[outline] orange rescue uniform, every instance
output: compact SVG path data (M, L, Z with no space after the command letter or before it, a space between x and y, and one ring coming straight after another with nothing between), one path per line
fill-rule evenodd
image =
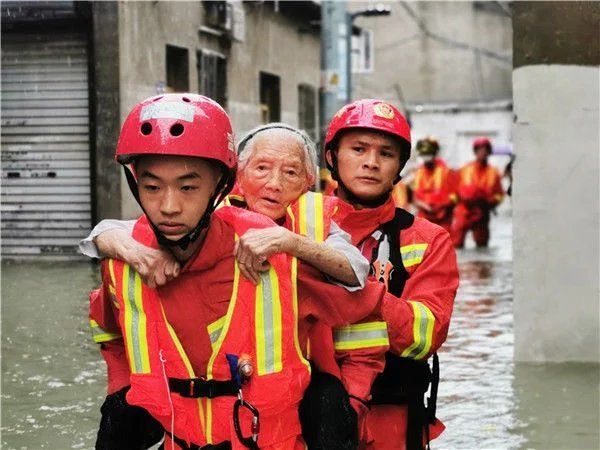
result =
M434 159L432 168L424 164L416 170L412 187L414 199L429 206L433 210L429 211L424 209L417 204L418 210L418 216L426 219L441 226L448 231L450 231L452 219L452 209L457 200L455 189L455 183L453 173L441 158Z
M400 232L400 253L403 265L409 276L399 297L386 293L381 307L383 318L387 324L391 352L396 355L422 361L427 360L442 344L446 339L459 279L455 253L449 235L444 229L421 218L415 218L413 225ZM387 287L398 268L393 267L380 239L383 225L393 220L396 209L392 198L378 208L355 209L350 205L340 201L333 219L352 236L352 241L372 263L372 278ZM372 405L369 410L363 409L367 419L361 425L361 448L376 449L405 449L407 425L407 407L403 405ZM329 336L336 351L338 373L350 394L363 399L368 399L373 380L380 368L364 372L369 365L368 357L360 364L360 349L355 349L351 358L343 343L344 331L344 327L335 330ZM438 421L430 427L429 435L432 440L444 430L443 423ZM369 331L357 325L356 332ZM322 332L321 340L327 339L328 333ZM329 367L337 365L330 361Z
M178 278L157 290L160 298L169 300L161 302L166 317L186 353L194 373L204 378L213 352L211 338L215 327L226 314L234 287L235 276L233 251L235 234L233 227L220 218L218 210L213 216L205 240L197 253L183 267ZM299 342L306 342L312 324L318 322L338 326L359 320L378 308L385 291L375 283L369 283L361 293L350 293L343 289L327 283L318 271L306 264L297 264L298 290ZM113 393L130 384L130 372L118 319L119 311L112 300L114 294L111 290L110 276L107 264L103 264L103 286L91 295L90 317L95 341L102 344L102 353L108 365L108 394ZM297 413L292 417L288 414L280 415L281 424L269 423L270 430L291 430L286 444L269 439L264 444L273 444L275 448L293 448L301 443ZM136 238L143 244L157 248L155 237L144 219L137 224ZM236 323L231 326L253 325L249 322L245 324ZM145 224L145 229L141 233L139 228ZM264 397L268 398L268 392L263 392ZM275 416L271 420L279 420Z
M483 165L475 161L464 166L458 173L458 185L457 190L459 198L459 202L455 209L451 233L454 246L458 248L463 247L467 231L472 230L477 247L487 246L490 234L489 229L490 211L502 201L504 196L504 191L502 187L500 174L496 168L488 164Z

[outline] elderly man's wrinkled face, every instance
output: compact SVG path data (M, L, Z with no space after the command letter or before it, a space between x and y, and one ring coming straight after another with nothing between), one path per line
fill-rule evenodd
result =
M308 190L311 181L306 169L304 150L295 138L288 135L258 134L254 139L253 143L254 147L245 168L239 173L238 183L249 209L267 216L274 220L284 217L287 206Z

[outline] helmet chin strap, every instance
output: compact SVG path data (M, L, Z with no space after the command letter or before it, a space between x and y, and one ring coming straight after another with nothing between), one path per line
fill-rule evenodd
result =
M376 208L386 203L391 195L392 189L390 189L379 196L371 200L364 200L360 198L344 183L339 175L337 168L337 156L335 151L331 151L332 163L333 163L329 168L333 179L338 182L338 189L342 190L346 198L348 203L361 205L368 208ZM394 185L399 182L401 178L400 174L398 174L393 183Z
M209 200L206 210L200 219L198 223L190 233L177 240L168 239L156 226L150 219L140 200L137 182L129 167L123 166L127 181L131 191L138 204L146 216L160 245L166 247L178 247L184 251L200 237L202 231L207 228L210 222L210 218L216 207L224 198L233 185L234 181L228 173L224 173L216 186L215 193Z

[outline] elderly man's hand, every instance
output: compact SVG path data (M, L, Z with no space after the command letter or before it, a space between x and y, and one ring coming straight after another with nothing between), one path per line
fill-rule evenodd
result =
M240 270L244 276L257 285L260 280L260 273L269 269L268 258L277 253L293 253L295 247L299 238L299 236L283 227L277 226L263 229L250 229L236 242L234 253L238 262Z
M132 265L139 274L145 284L152 288L163 286L169 281L175 278L179 275L180 267L179 263L170 252L160 249L154 249L140 245L131 251L130 256Z

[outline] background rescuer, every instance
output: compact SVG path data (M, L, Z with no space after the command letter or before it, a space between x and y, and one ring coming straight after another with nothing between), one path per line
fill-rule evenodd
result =
M365 298L350 296L346 290L321 282L319 275L299 266L296 283L295 258L280 254L270 258L271 267L256 286L240 275L233 257L235 236L244 234L248 228L261 228L275 225L269 218L227 206L211 214L214 208L230 188L236 162L231 143L231 127L227 115L216 103L202 96L173 94L149 99L136 106L125 121L117 149L117 159L124 164L132 164L133 171L128 176L132 190L146 214L136 224L133 235L139 242L152 247L169 247L183 266L178 278L162 288L153 289L142 283L140 276L126 263L111 259L103 261L103 286L91 295L91 322L108 366L109 395L103 407L97 448L139 448L148 443L148 429L156 430L163 426L168 433L167 448L230 448L253 447L285 449L302 448L297 407L308 380L308 366L299 349L296 323L307 313L332 326L358 320L377 307L384 294L382 287L372 282L364 289ZM253 375L241 388L245 399L260 410L261 431L257 441L251 412L239 410L239 427L232 426L231 420L239 384L235 359L248 354L254 363Z
M391 193L393 187L400 179L400 173L410 155L410 131L408 123L396 108L380 100L359 100L345 106L332 119L327 132L325 144L327 161L333 176L338 182L337 195L343 200L334 218L344 230L351 234L353 242L372 263L371 275L388 289L382 305L383 318L387 323L390 345L384 372L375 381L365 426L361 430L361 446L372 449L422 449L428 440L437 436L444 428L434 417L437 385L437 359L434 355L433 376L426 361L440 346L446 338L458 282L456 257L448 232L424 219L413 216L404 210L395 208ZM361 372L351 364L345 364L343 338L347 331L346 327L333 332L340 376L351 394L361 385ZM426 410L424 406L424 395L432 378L432 394ZM368 398L368 391L360 397Z

